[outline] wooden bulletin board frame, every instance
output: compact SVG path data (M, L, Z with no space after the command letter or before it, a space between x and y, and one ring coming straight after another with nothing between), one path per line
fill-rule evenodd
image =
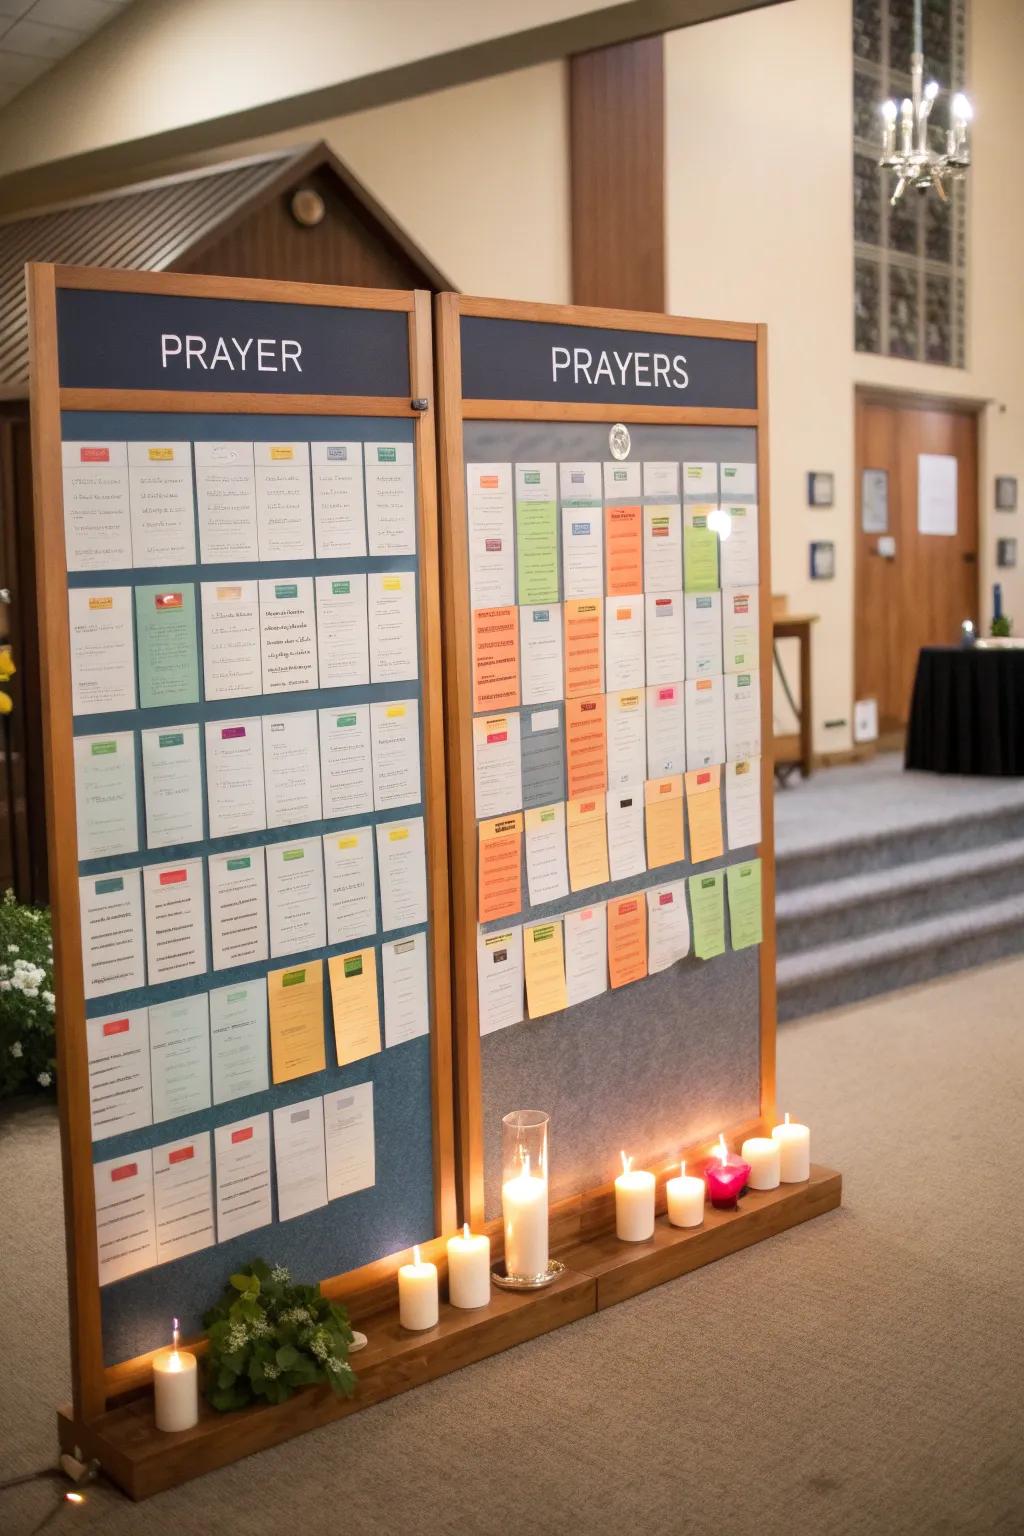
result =
M104 1362L96 1235L82 949L80 937L69 633L61 464L61 412L70 410L408 418L413 424L417 480L424 815L426 820L429 937L432 981L431 1070L435 1237L424 1249L438 1258L456 1219L445 801L432 344L429 294L307 284L36 265L27 268L30 304L32 425L47 814L56 974L58 1077L68 1263L74 1420L83 1425L97 1419L113 1399L149 1382L149 1354L108 1366ZM57 295L67 289L400 312L408 316L409 388L408 397L135 389L60 388L58 371ZM388 1300L404 1250L337 1277L321 1277L325 1293L367 1313Z
M484 1221L484 1137L476 960L477 953L476 828L472 734L472 653L466 598L469 588L463 424L470 421L576 422L756 428L757 434L760 611L759 648L762 722L770 722L772 702L767 373L767 338L765 325L703 321L629 311L493 300L448 293L436 298L444 615L450 811L454 1006L461 1194L464 1212L476 1227L485 1226L500 1243L500 1220ZM569 402L547 389L544 399L464 398L461 323L465 316L607 330L610 344L623 331L752 343L755 349L756 397L754 406L670 405L595 399ZM756 850L762 861L763 940L759 957L759 1115L754 1122L721 1127L734 1145L744 1136L768 1132L776 1116L775 868L771 759L766 738L761 755L762 839ZM580 1190L552 1206L551 1241L556 1251L609 1227L615 1215L612 1184ZM685 1150L695 1167L708 1159L707 1143ZM658 1169L661 1207L667 1169ZM494 356L494 376L500 379L504 359Z

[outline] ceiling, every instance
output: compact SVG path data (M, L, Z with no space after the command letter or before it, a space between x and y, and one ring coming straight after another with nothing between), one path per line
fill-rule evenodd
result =
M87 38L124 11L131 0L0 0L0 107L9 102L23 89L80 46Z

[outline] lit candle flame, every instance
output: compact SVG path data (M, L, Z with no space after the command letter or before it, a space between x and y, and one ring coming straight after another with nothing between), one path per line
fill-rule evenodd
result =
M172 1320L172 1348L177 1352L180 1342L180 1319L175 1316Z
M464 1240L468 1241L470 1237L470 1227L468 1222L465 1222L463 1228L463 1236Z
M64 1494L66 1502L78 1505L85 1503L84 1495L76 1491L69 1491Z
M687 1161L683 1160L680 1165L680 1170L681 1176L685 1176L686 1172L686 1162Z
M418 1245L414 1245L413 1254L413 1262L414 1266L419 1266L421 1262L420 1255L420 1246Z
M723 1166L728 1163L728 1151L724 1139L724 1133L720 1133L717 1151L719 1159Z
M632 1157L628 1157L623 1150L620 1154L622 1162L622 1166L623 1174L627 1174L630 1172L632 1163Z
M787 1126L790 1122L790 1113L786 1112L784 1116L784 1122Z

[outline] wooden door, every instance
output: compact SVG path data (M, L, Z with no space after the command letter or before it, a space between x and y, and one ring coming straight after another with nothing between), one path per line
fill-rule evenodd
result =
M962 621L979 619L977 419L974 413L921 404L858 399L856 417L855 691L857 699L876 698L882 732L906 726L919 650L925 644L957 643ZM955 532L924 532L919 525L919 483L921 455L937 455L956 460L956 507ZM884 494L880 494L880 475L865 485L865 471L884 473Z

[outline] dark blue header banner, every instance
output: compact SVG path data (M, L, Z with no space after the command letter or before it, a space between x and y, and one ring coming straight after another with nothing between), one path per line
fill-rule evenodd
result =
M69 288L57 292L59 380L62 387L405 397L409 396L408 318L406 312Z
M463 399L522 400L568 403L628 404L752 409L757 407L756 348L752 341L600 328L474 316L461 317L462 389Z

